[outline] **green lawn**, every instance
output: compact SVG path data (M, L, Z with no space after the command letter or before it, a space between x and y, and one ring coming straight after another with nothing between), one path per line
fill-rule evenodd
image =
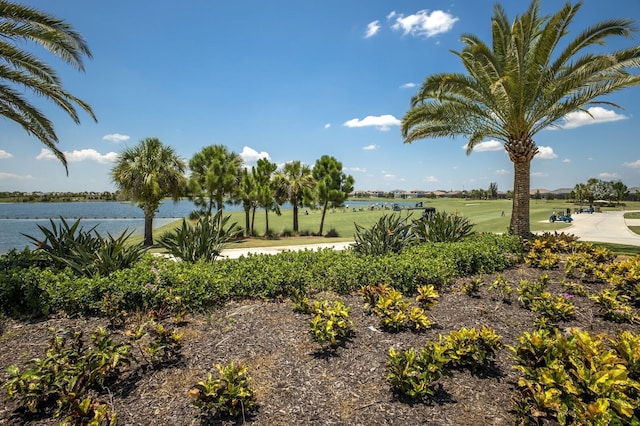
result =
M355 223L361 226L368 227L377 221L381 215L395 213L390 210L372 210L354 211L350 208L327 211L323 234L334 228L340 237L330 239L322 237L293 237L274 239L253 238L234 243L231 247L252 247L303 244L336 241L352 241L355 233ZM434 206L438 211L455 212L469 218L478 232L490 232L501 233L506 232L509 226L512 202L508 200L423 199L416 199L411 201L423 201L425 206ZM563 211L569 208L573 210L576 206L571 202L559 200L548 201L544 200L530 200L531 231L562 231L570 226L561 222L549 223L548 219L553 211ZM322 211L308 209L309 215L304 214L304 208L299 216L300 230L309 234L318 232ZM270 230L276 235L292 229L292 210L285 210L280 217L270 212L269 217ZM265 234L265 210L257 210L255 221L255 230L260 235ZM229 212L232 221L236 221L239 225L244 226L244 212ZM154 231L154 237L158 237L164 232L180 224L177 222L158 229ZM626 205L625 210L640 209L640 202L631 202ZM379 200L371 199L370 202L389 203L394 200L383 199ZM406 210L402 210L401 215L411 214ZM607 210L623 209L621 207L602 209ZM417 218L420 212L416 211L412 216ZM136 236L140 241L142 237Z

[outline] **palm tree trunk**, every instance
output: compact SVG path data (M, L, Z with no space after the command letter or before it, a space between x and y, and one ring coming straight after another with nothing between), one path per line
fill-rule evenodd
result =
M155 211L149 211L150 209L145 208L144 212L145 214L144 237L144 246L148 247L153 245L153 232L152 234L153 226L153 220Z
M525 239L530 239L530 218L529 214L530 196L530 160L526 161L514 162L514 190L513 205L510 228L512 233Z
M250 228L250 206L244 208L245 216L245 236L249 236L250 234L251 229Z
M328 204L328 201L325 201L323 208L319 232L319 235L322 235L323 231L324 222L327 208Z
M255 218L256 208L254 205L252 208L251 231L251 234L253 237L254 233L254 228Z
M298 217L298 207L297 203L293 203L293 232L297 234L299 230Z

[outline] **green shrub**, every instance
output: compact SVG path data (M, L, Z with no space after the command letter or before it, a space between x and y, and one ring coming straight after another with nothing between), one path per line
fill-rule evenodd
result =
M446 348L434 342L428 342L427 345L418 352L413 348L398 351L391 347L388 354L386 368L387 373L386 380L391 386L394 393L412 398L416 398L435 395L431 384L447 373L444 367L448 359L445 354Z
M343 344L353 333L353 324L349 316L350 308L341 301L337 300L330 304L326 299L322 301L314 301L311 308L312 314L314 315L310 322L310 334L315 341L323 345L326 344L333 348Z
M191 388L188 393L189 397L193 398L193 405L208 414L214 411L223 416L237 417L242 415L244 419L245 413L250 412L254 406L255 402L254 391L249 385L250 378L247 373L247 365L242 365L236 366L232 362L225 366L218 364L215 365L220 377L215 380L209 372L206 380L200 382Z
M628 373L633 366L622 353L630 350L628 344L637 344L637 337L630 334L611 341L613 349L607 349L601 337L592 337L588 332L571 329L564 335L556 328L553 332L544 329L525 333L518 340L517 346L511 349L514 354L515 367L522 375L518 382L521 395L516 401L515 411L521 424L583 424L587 425L636 424L640 423L640 411L638 407L638 395L640 384Z
M227 243L242 235L242 231L235 222L229 225L230 216L222 217L222 211L218 211L215 215L211 216L204 215L197 218L196 222L193 226L183 219L181 226L163 234L160 239L160 245L167 250L170 254L187 262L193 263L199 260L214 261L225 247Z
M235 259L224 259L213 262L201 260L195 263L177 262L148 254L129 267L120 269L104 276L77 277L71 269L60 270L14 267L0 271L0 311L10 315L44 315L55 312L63 312L69 315L84 314L112 316L117 323L117 311L163 309L178 317L190 312L201 312L235 298L269 299L289 296L295 292L310 293L321 291L331 291L341 294L350 294L363 286L389 283L405 295L416 295L419 287L430 285L438 291L451 284L456 277L500 271L514 264L521 254L516 250L520 243L517 238L484 234L471 237L460 243L428 243L409 248L402 253L382 256L359 255L349 250L309 250L284 252L277 255L250 255ZM105 294L111 299L106 303Z
M467 368L473 370L477 370L488 365L496 356L498 352L502 349L501 338L493 329L484 326L479 330L472 328L468 329L464 327L458 330L454 330L444 336L440 336L440 343L445 349L446 364L448 368L457 369Z
M413 223L411 227L411 231L420 242L459 242L473 233L473 225L468 218L455 214L449 214L443 211L433 213L423 217Z
M8 370L9 377L3 385L9 399L18 398L21 406L34 413L48 409L52 403L56 402L55 418L68 413L76 407L82 406L88 392L93 389L102 389L107 381L118 376L122 367L130 363L132 359L130 346L122 343L115 343L104 328L98 326L91 335L91 345L85 345L80 332L55 332L44 357L34 359L28 362L23 372L15 365L10 366Z
M38 251L42 251L62 269L69 266L76 274L87 276L107 275L111 272L130 267L142 257L146 249L139 244L135 245L126 243L133 231L124 230L116 239L110 233L104 238L95 230L95 226L86 232L80 225L80 219L76 220L71 226L61 217L59 226L50 218L51 229L41 225L37 225L44 235L44 239L40 240L35 237L23 234L35 243Z
M404 218L399 214L393 214L389 215L382 215L376 223L368 229L356 224L355 242L352 248L356 253L370 255L385 255L389 253L399 254L408 246L414 243L415 239L413 235L410 231L412 225L408 224L410 216Z

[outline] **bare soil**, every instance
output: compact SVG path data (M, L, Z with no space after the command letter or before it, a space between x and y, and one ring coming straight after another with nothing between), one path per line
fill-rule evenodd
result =
M512 401L517 395L517 375L508 349L502 349L493 367L474 373L463 371L441 379L435 385L435 397L418 401L408 401L394 395L385 379L385 365L389 348L404 349L422 347L427 341L462 327L490 326L501 336L504 345L513 345L524 331L533 329L535 314L521 307L514 296L511 304L496 300L486 287L497 275L487 275L478 297L470 297L460 291L460 285L471 278L461 279L441 295L440 302L429 312L435 327L423 333L404 332L392 333L382 331L376 317L367 313L359 294L343 297L330 294L316 295L316 298L342 299L350 307L356 333L344 346L330 352L324 351L309 335L309 315L293 312L290 301L261 301L251 300L229 303L204 315L189 316L178 328L184 333L183 358L175 364L156 369L144 368L134 363L122 379L99 395L118 415L120 425L228 425L245 423L259 425L505 425L514 424ZM190 387L206 377L207 372L216 372L213 363L246 363L256 395L256 409L243 418L222 419L214 415L203 418L187 396ZM55 318L38 321L6 320L0 338L0 380L6 380L6 368L11 364L21 365L31 358L42 356L51 336L48 328L82 330L87 337L95 326L108 324L103 318ZM611 336L622 330L640 331L640 326L608 322L600 316L596 305L587 298L576 296L576 320L559 324L561 328L577 327L595 334L604 333ZM57 425L60 421L25 415L14 401L3 401L0 406L0 425ZM515 286L523 279L536 279L544 272L521 265L502 273ZM560 270L550 271L552 293L563 294L560 282L565 276ZM130 315L127 328L141 322L144 314ZM598 291L603 284L583 283L591 291Z

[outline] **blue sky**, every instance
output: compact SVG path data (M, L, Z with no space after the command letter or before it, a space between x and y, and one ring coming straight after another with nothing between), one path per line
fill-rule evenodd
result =
M21 2L65 19L86 37L94 57L86 62L86 73L80 73L42 52L42 56L56 67L67 90L90 104L98 117L98 124L82 112L80 127L50 103L34 99L54 122L60 141L58 147L68 155L69 176L38 140L7 119L0 119L0 191L115 191L109 176L117 153L145 138L156 136L186 160L205 146L219 143L242 155L249 167L262 155L280 165L296 159L311 165L324 154L335 156L355 179L357 190L441 190L486 188L494 181L502 192L512 188L513 167L501 145L488 140L469 156L465 156L465 139L431 139L403 145L399 125L420 83L431 73L463 71L458 59L449 51L461 49L460 34L473 33L489 42L489 26L494 0L425 1L337 0L310 1L259 0L108 1L62 0L30 0ZM551 189L574 186L592 177L607 180L621 180L630 187L640 185L640 154L637 143L640 130L640 86L607 97L625 109L593 109L594 120L578 114L567 119L562 129L541 131L535 138L541 152L532 163L531 187ZM573 27L574 33L603 19L625 17L640 20L640 0L586 0ZM502 1L511 19L526 8L528 1ZM640 43L640 34L633 39L616 40L605 48L610 50ZM542 0L543 12L555 12L562 3L556 0Z

